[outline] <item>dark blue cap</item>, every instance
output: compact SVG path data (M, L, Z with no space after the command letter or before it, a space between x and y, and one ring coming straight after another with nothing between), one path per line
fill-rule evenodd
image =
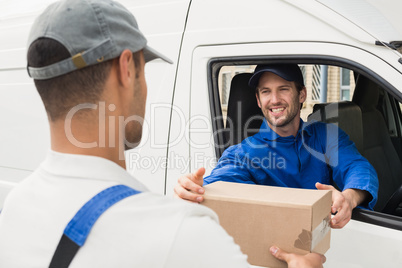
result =
M271 72L290 82L297 82L304 86L304 82L302 73L298 65L296 64L266 64L262 65L257 65L253 74L249 81L249 86L255 88L258 86L259 80L261 76L264 72Z

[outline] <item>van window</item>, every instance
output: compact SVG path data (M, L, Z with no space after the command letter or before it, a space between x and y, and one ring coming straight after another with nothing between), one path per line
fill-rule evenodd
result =
M299 64L302 71L307 92L307 98L301 109L301 117L305 122L316 120L336 124L347 133L360 152L373 166L377 172L380 184L379 199L375 208L376 211L383 211L389 199L402 184L402 128L401 103L392 96L386 88L362 70L357 69L353 66L345 66L314 64L303 64ZM244 64L233 62L221 62L215 73L210 78L214 87L210 88L215 97L211 99L220 102L211 104L211 113L214 121L222 120L222 122L214 125L214 133L223 133L215 137L217 160L225 149L258 132L259 128L264 117L256 102L254 89L248 86L248 82L257 64ZM402 203L401 208L393 211L393 215L402 216ZM339 108L343 106L352 107L352 110ZM233 106L232 93L236 102Z
M321 102L335 102L345 100L350 101L354 90L355 84L353 71L349 69L335 66L321 65L299 65L302 71L307 91L307 99L303 106L301 113L301 118L306 122L308 115L312 113L314 105ZM231 65L227 66L223 66L219 73L218 83L221 109L224 120L224 127L226 123L227 108L230 92L230 82L234 76L240 73L252 73L254 70L256 65ZM323 97L326 99L323 101Z

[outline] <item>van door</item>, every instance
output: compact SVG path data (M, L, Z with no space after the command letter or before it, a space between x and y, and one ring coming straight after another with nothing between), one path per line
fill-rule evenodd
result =
M230 89L230 78L238 72L252 72L256 64L267 62L288 62L297 63L301 66L330 65L342 70L342 68L349 70L349 74L358 73L369 77L379 84L397 100L401 103L402 97L402 66L392 66L379 57L362 49L356 47L339 44L318 42L271 42L266 43L231 44L227 45L197 47L193 53L191 75L191 102L190 117L195 118L192 125L190 140L195 146L190 146L190 155L192 171L203 165L207 168L206 175L210 173L225 148L223 138L221 134L224 130L225 106L229 92L224 92ZM402 263L402 248L398 245L402 244L402 218L377 212L367 212L368 216L359 217L357 208L353 219L342 230L333 230L330 250L326 253L327 259L326 267L400 267ZM346 91L342 94L346 98L348 94L354 94ZM393 57L393 51L389 51L388 57ZM376 221L368 219L374 217Z

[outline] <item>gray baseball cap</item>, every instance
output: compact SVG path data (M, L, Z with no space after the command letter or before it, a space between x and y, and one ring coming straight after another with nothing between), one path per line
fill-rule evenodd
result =
M138 51L143 50L144 58L146 62L159 58L169 63L173 63L172 61L147 45L147 41L145 37L140 31L135 18L126 8L119 3L111 0L63 0L51 4L35 21L31 29L28 41L28 47L35 41L40 38L50 38L62 43L70 53L72 57L50 65L38 68L28 66L28 72L31 77L38 80L50 79L85 67L118 57L126 49L130 49L133 53Z

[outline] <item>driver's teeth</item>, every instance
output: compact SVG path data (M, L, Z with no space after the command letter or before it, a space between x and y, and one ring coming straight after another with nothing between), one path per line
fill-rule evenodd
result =
M279 112L284 110L284 108L275 108L271 110L274 112Z

